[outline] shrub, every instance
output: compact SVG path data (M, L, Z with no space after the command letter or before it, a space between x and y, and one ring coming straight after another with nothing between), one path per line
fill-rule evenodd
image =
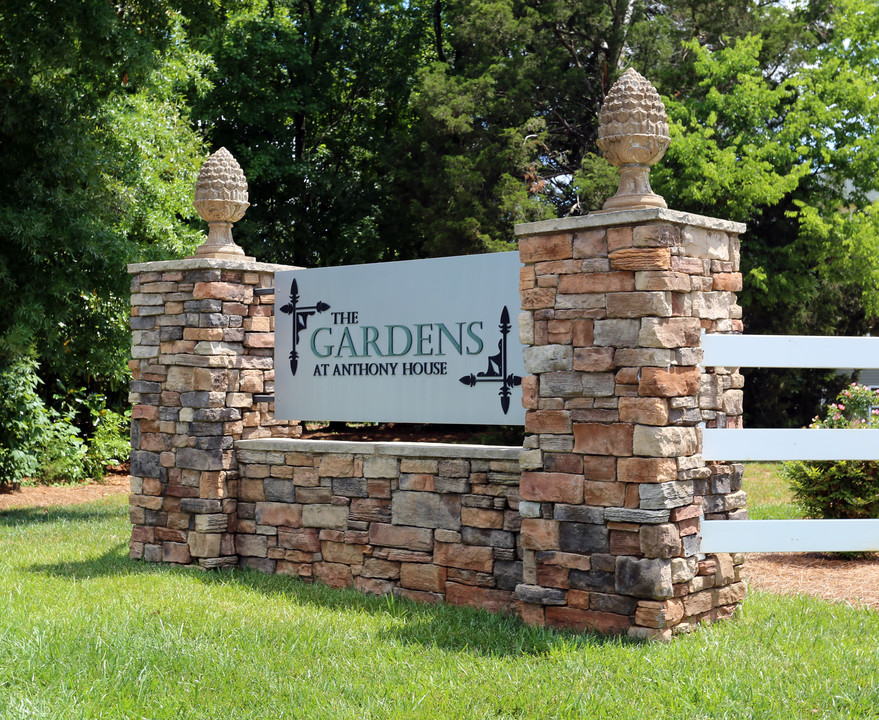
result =
M805 510L809 517L824 519L879 518L879 461L805 461L783 463L781 473L790 485L796 500ZM826 406L823 419L815 418L809 428L845 428L856 429L879 428L879 410L874 409L879 403L879 392L873 392L864 386L854 383L838 395L835 402Z
M119 464L127 460L130 454L130 409L121 414L106 407L106 397L102 395L92 395L89 407L94 428L88 443L85 465L88 476L98 481L104 480L107 466Z
M107 465L118 464L128 457L130 450L128 435L130 413L118 413L106 407L106 396L95 393L87 395L84 389L68 390L61 388L62 392L53 396L55 408L47 407L37 392L40 382L37 363L30 357L20 357L0 366L0 485L16 485L26 478L35 478L45 482L79 482L91 477L97 480L103 479ZM78 422L91 431L88 441L84 440Z
M49 420L46 408L36 391L40 381L37 375L37 362L31 358L23 357L0 366L0 484L18 484L24 478L35 474L39 466L39 451Z

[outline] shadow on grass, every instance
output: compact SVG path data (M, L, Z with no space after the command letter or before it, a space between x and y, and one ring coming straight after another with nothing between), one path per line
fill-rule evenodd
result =
M119 508L111 505L104 504L100 502L77 505L17 508L0 511L0 528L26 525L43 524L53 522L81 522L100 521L118 518L121 512Z
M369 595L349 589L337 590L317 582L311 583L291 576L266 574L250 569L204 571L196 568L147 563L128 559L127 543L119 543L97 557L82 561L30 566L31 572L79 580L94 577L118 577L142 574L157 576L183 575L210 587L231 586L283 600L292 604L348 613L384 616L387 620L377 636L391 642L400 642L450 651L496 656L537 655L607 645L641 644L639 641L588 634L578 634L527 626L516 616L493 613L475 608L446 605L430 605L388 596Z

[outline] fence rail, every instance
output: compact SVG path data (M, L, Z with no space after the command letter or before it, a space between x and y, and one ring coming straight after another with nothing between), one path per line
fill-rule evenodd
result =
M703 459L714 461L728 460L751 461L808 460L814 461L835 460L879 460L879 430L836 429L703 429Z
M879 551L879 519L844 520L704 520L701 524L701 552L856 552ZM879 369L879 338L865 337L777 336L751 336L720 334L707 334L702 337L703 366L806 368L840 368ZM745 461L798 460L802 461L879 460L879 430L835 429L726 429L704 428L702 432L703 459L710 461L738 460Z
M725 520L703 521L701 525L701 553L732 552L835 552L839 551L860 552L879 552L879 519L845 519L841 520L749 520L735 521Z
M703 366L799 368L840 368L873 369L879 368L879 337L780 336L705 334L702 339L704 353Z

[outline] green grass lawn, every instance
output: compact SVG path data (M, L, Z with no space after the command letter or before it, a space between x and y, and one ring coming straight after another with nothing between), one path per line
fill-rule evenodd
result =
M782 463L766 462L745 463L744 486L748 496L748 511L750 519L796 519L804 517L803 510L793 501L791 492L786 483L778 474Z
M268 718L479 718L876 718L879 713L879 613L812 600L751 593L736 620L708 627L666 645L633 643L526 628L517 620L468 609L426 606L332 590L285 577L246 572L211 572L146 565L128 560L125 497L82 506L0 512L0 718L158 718L222 720Z

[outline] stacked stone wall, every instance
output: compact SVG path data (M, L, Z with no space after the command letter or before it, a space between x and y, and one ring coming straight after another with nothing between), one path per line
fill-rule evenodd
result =
M497 611L515 608L514 588L521 582L522 566L518 543L519 518L519 448L401 443L367 443L297 440L251 440L236 443L240 475L235 542L242 566L322 581L333 587L353 587L364 592L393 595L420 601L471 605Z
M234 543L237 495L237 462L233 446L235 439L299 435L302 430L294 423L274 421L271 404L258 396L273 391L273 295L258 293L258 289L272 287L275 266L260 263L206 259L191 259L130 266L132 348L130 398L132 404L130 517L133 524L131 556L138 559L212 567L238 565Z
M132 558L212 568L244 566L428 602L444 601L519 613L529 623L663 640L698 623L730 616L744 595L741 555L699 553L700 520L745 518L741 464L703 462L700 427L741 427L742 377L736 368L702 368L701 333L742 331L735 293L741 286L738 262L740 225L658 209L601 214L520 226L522 312L518 324L529 375L522 380L526 438L523 448L302 441L298 424L273 419L273 271L286 268L247 261L200 258L132 266Z
M730 615L745 593L741 577L742 555L699 556L700 518L744 518L741 465L702 461L700 427L741 427L742 377L735 368L700 368L702 332L741 332L742 323L734 292L740 289L738 225L651 208L520 226L522 312L519 325L529 376L523 381L527 436L522 454L521 509L524 582L517 590L526 621L662 639L700 622Z

